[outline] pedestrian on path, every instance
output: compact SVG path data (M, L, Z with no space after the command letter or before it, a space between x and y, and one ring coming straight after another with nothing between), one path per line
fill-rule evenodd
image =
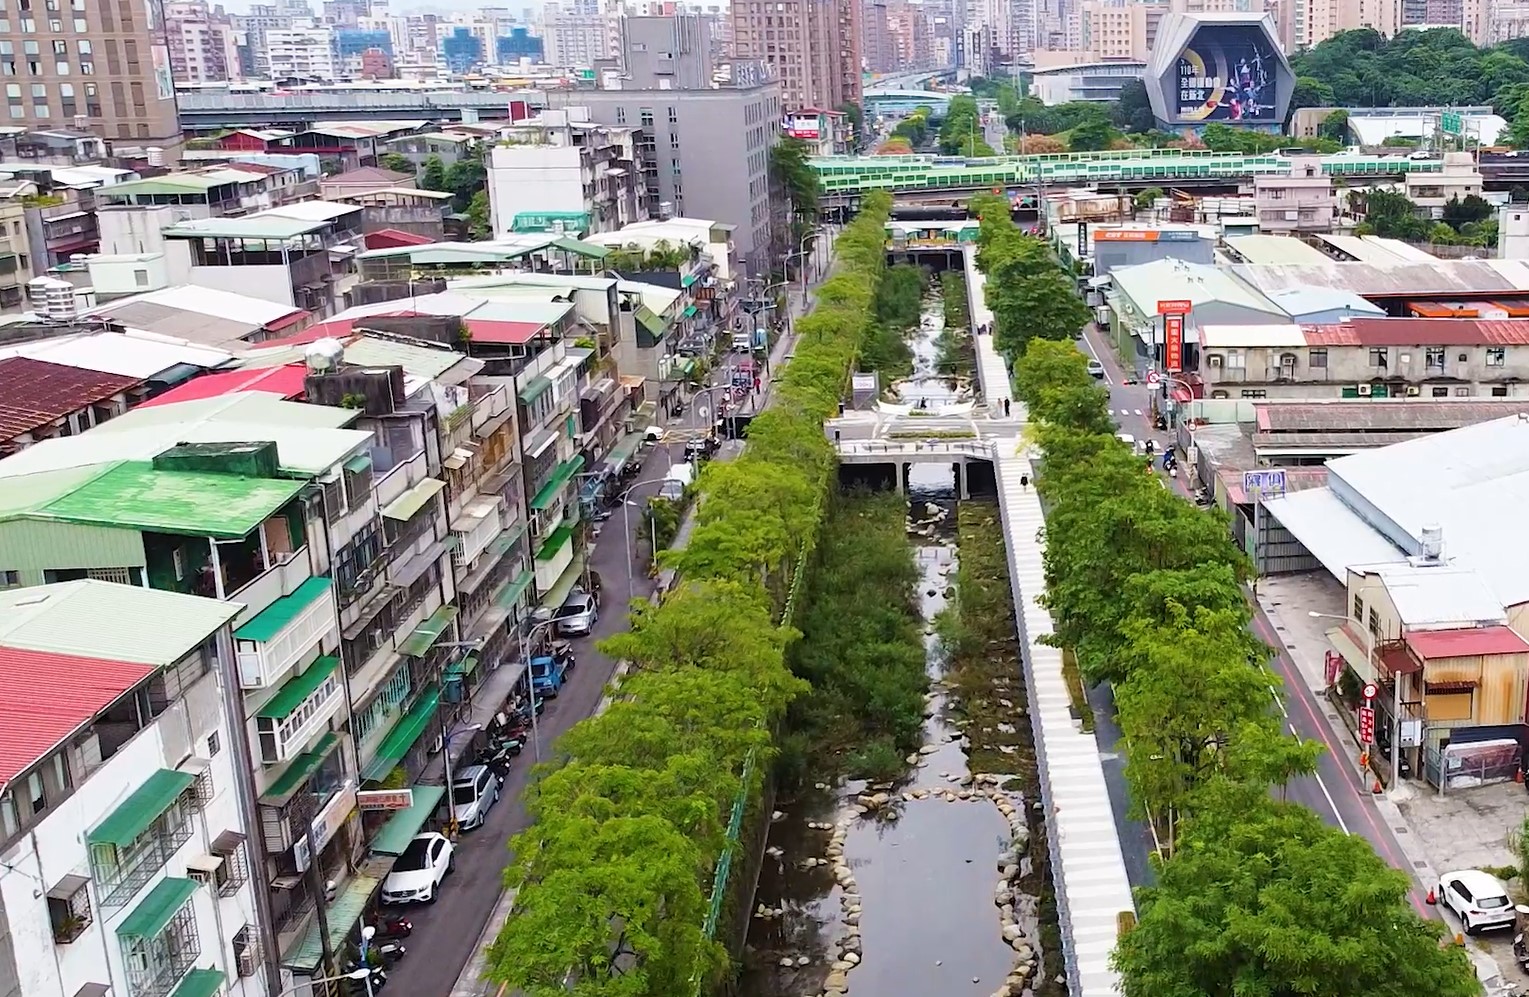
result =
M1003 407L1004 415L1006 418L1010 416L1011 400L1006 397L1003 401Z
M1027 474L1021 474L1021 482L1022 488L1027 488L1029 483L1029 479Z

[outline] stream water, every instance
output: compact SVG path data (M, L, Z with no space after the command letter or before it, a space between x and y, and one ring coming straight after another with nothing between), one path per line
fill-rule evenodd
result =
M936 282L933 290L925 295L922 303L919 329L908 339L913 357L913 369L910 376L895 383L893 388L899 402L936 411L949 404L962 400L961 386L958 379L940 374L938 369L939 353L938 341L944 330L943 300Z
M888 784L824 783L780 804L779 819L772 825L751 919L740 993L749 997L809 997L844 994L859 997L926 997L952 995L1019 997L1024 994L1037 934L1036 901L1015 889L1012 882L1030 871L1016 855L1026 852L1025 804L1019 794L999 788L1007 780L1002 773L972 773L968 768L962 719L952 714L945 685L945 658L934 625L956 579L954 477L948 465L914 465L909 485L908 534L920 573L919 597L930 683L922 748L908 759L904 776ZM943 320L940 299L926 300L921 328L912 341L916 373L906 384L921 397L955 398L951 381L932 375Z

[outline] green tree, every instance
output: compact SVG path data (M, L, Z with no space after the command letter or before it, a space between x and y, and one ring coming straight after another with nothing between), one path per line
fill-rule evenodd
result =
M1105 120L1091 119L1080 123L1071 130L1068 137L1069 147L1072 151L1096 151L1109 149L1118 135Z
M1349 112L1340 108L1327 115L1318 126L1318 133L1320 137L1341 143L1346 141L1348 136Z
M1155 116L1151 108L1145 85L1141 80L1132 79L1126 82L1121 89L1118 97L1111 107L1110 114L1113 124L1124 132L1138 134L1144 134L1153 130L1155 126Z
M820 185L817 173L810 165L811 149L805 142L788 136L780 139L770 151L770 167L773 178L785 193L791 203L793 216L799 220L809 222L817 218Z
M1158 200L1165 196L1165 192L1159 187L1150 187L1136 194L1133 201L1136 211L1150 210Z
M1323 825L1310 810L1272 800L1254 787L1214 786L1184 829L1175 856L1158 867L1157 884L1137 890L1137 923L1122 937L1114 957L1125 997L1238 997L1250 994L1282 995L1321 994L1325 997L1470 997L1481 992L1463 948L1440 946L1443 925L1418 917L1408 905L1409 876L1383 863L1362 839Z
M441 158L435 154L426 159L420 177L420 187L425 190L447 192L451 189L448 185L446 168Z
M1457 195L1450 198L1442 209L1442 221L1456 230L1461 230L1468 223L1484 221L1493 217L1494 211L1492 205L1479 195L1469 194L1463 200Z
M467 209L469 237L474 240L485 240L491 237L491 209L487 189L480 189L473 194Z
M385 153L378 157L379 166L384 169L413 176L417 171L412 161L405 156L397 153Z
M466 211L470 206L473 198L478 192L486 190L486 168L483 160L474 155L461 157L446 170L443 190L453 193L453 207L459 211Z

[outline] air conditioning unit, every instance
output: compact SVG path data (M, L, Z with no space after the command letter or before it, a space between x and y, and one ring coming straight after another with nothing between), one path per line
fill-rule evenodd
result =
M186 877L192 881L200 885L211 885L214 881L214 873L208 870L187 867L186 872Z
M1420 395L1420 390L1419 386L1413 385L1408 385L1405 392L1407 397L1414 397Z
M1207 359L1209 366L1215 368L1221 368L1223 365L1223 356L1219 354L1208 354Z
M1367 397L1371 396L1372 390L1372 386L1368 384L1361 384L1357 386L1357 394L1361 397Z
M247 945L237 951L236 959L238 975L242 978L247 978L253 976L258 968L258 957L256 948L252 945Z

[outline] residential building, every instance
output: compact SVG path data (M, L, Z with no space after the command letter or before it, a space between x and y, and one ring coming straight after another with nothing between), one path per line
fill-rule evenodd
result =
M441 132L425 132L388 140L383 145L383 153L401 155L412 161L418 172L431 157L438 157L446 168L469 155L482 141L481 137L465 133Z
M335 175L322 178L318 186L319 197L325 200L335 200L345 195L392 188L408 189L416 186L415 175L371 166L351 170Z
M1128 83L1140 80L1145 68L1145 62L1124 59L1114 61L1081 63L1035 70L1032 76L1031 94L1044 103L1050 105L1078 101L1111 102L1117 100L1123 87Z
M293 79L323 81L336 79L338 74L335 65L332 32L325 26L294 26L268 30L265 35L271 78L275 80Z
M591 5L548 3L543 8L542 22L547 64L559 68L574 68L593 67L598 60L613 58L616 53L603 16L596 7L591 10Z
M220 350L243 350L270 339L294 335L310 324L311 316L306 311L236 293L192 285L171 286L144 292L113 293L112 287L92 284L97 306L82 314L82 319L106 322L158 336L171 337ZM91 281L104 277L115 277L120 271L97 266L95 260L89 260ZM118 281L122 284L134 284L138 281Z
M200 83L223 82L239 77L237 39L231 22L220 6L215 13L206 0L172 0L163 5L166 39L172 72L176 83Z
M439 242L445 239L445 217L451 209L452 194L448 192L421 190L408 186L337 195L335 200L362 207L361 229L364 235L383 232L406 233L420 237L424 242ZM367 241L368 248L378 248Z
M932 26L929 17L921 5L916 5L903 0L896 0L887 6L888 28L894 59L894 65L904 71L919 69L931 65L933 57Z
M524 232L566 231L572 234L613 230L647 215L635 129L594 124L586 107L544 110L538 117L501 129L503 140L489 149L486 166L492 230L496 239Z
M143 383L150 393L161 391L208 371L225 367L234 359L228 352L190 344L184 340L136 332L100 331L100 320L78 320L75 314L57 307L56 291L71 306L74 301L74 290L68 283L40 277L32 283L54 285L46 299L38 298L42 321L11 325L9 354L99 373L120 375Z
M861 101L860 0L737 0L731 6L734 59L755 61L768 69L768 78L778 81L782 100L790 107L824 107L836 109Z
M243 723L219 685L234 678L234 603L98 580L78 580L0 590L0 723L8 732L0 763L0 843L8 874L0 879L0 978L28 997L66 997L84 992L143 997L190 993L264 997L278 981L271 953L263 944L264 884L251 879L261 866ZM22 478L0 484L21 499L31 498ZM79 535L99 528L77 525Z
M778 139L783 110L779 88L774 82L748 87L723 87L702 91L652 91L610 90L580 91L568 99L588 108L593 119L604 124L638 128L637 153L641 160L646 199L660 219L667 215L706 218L735 226L734 243L750 274L766 274L784 247L772 245L773 232L784 232L784 203L772 196L769 168L770 150Z
M131 403L142 396L142 382L134 378L50 363L23 356L10 356L0 360L0 456L16 452L41 440L78 434L107 419L123 414Z
M324 173L333 173L379 165L378 158L386 149L386 143L391 140L423 131L426 127L424 122L403 120L395 121L328 121L318 123L306 131L276 137L266 144L265 151L278 154L309 154L318 156Z
M359 75L365 79L381 80L394 78L395 70L391 55L381 48L373 47L365 50L359 57Z
M1197 359L1186 376L1192 383L1203 384L1206 397L1319 399L1324 398L1524 398L1519 382L1529 377L1529 320L1399 319L1356 317L1330 325L1200 326Z
M1278 176L1258 176L1254 178L1254 196L1260 231L1265 234L1331 230L1336 219L1338 208L1331 177L1322 171L1320 158L1315 156L1298 156L1291 159L1290 173Z
M47 124L67 125L83 117L88 128L112 143L116 152L145 154L148 147L157 147L165 158L174 158L181 143L169 56L155 7L107 5L81 0L56 0L43 9L19 8L0 21L0 64L6 77L12 116ZM102 80L118 80L119 89L111 91Z
M290 29L294 22L293 15L283 10L281 5L274 4L251 4L248 14L232 14L230 20L239 42L240 72L247 78L272 79L268 31Z
M26 227L27 207L19 201L0 200L0 313L19 311L24 306L24 289L33 277L32 262Z
M709 88L716 68L712 56L711 19L699 12L679 11L666 16L625 16L620 19L620 63L622 70L621 87L642 90L675 89L684 90Z
M805 143L813 155L827 156L852 152L851 145L854 139L851 123L844 113L815 108L792 109L783 117L782 128L784 134Z
M1441 218L1446 204L1454 198L1462 199L1473 195L1480 197L1484 188L1484 179L1476 165L1474 154L1467 152L1446 152L1443 158L1442 171L1426 176L1412 174L1405 178L1405 191L1409 199L1431 218Z
M897 68L890 31L887 0L862 0L861 21L861 51L863 63L868 72L879 74L892 72Z
M1204 325L1290 325L1289 316L1268 298L1235 278L1227 269L1168 258L1161 258L1137 265L1116 267L1108 274L1114 290L1105 296L1108 330L1125 356L1138 358L1161 370L1165 369L1163 320L1156 303L1161 300L1182 300L1191 302L1191 310L1184 323L1181 364L1184 370L1198 369L1198 328Z

